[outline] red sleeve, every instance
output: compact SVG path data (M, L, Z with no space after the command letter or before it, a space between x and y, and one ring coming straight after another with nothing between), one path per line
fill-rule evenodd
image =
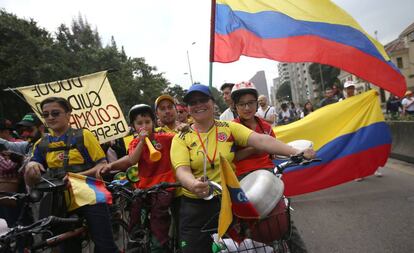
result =
M128 149L128 153L131 154L132 154L139 142L139 138L136 138L132 140L129 145Z

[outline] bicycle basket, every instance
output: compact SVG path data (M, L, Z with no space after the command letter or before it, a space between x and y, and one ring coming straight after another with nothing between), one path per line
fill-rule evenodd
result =
M290 224L290 216L289 211L284 198L282 198L268 216L259 220L244 220L247 224L249 229L247 233L248 237L253 239L255 241L268 244L274 241L283 239L281 238L288 233Z

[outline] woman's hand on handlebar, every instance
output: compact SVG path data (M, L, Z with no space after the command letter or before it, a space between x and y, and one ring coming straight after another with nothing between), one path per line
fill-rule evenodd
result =
M209 196L209 186L207 180L204 180L204 178L197 178L196 180L195 178L189 190L198 196L198 197L203 198Z
M302 153L303 153L303 157L308 160L316 158L316 152L311 148L307 148L299 152Z

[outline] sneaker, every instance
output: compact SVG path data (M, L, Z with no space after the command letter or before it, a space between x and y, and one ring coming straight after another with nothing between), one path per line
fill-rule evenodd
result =
M358 178L354 179L355 182L359 182L364 180L364 178Z
M378 177L382 177L383 176L381 172L379 170L375 170L377 171L373 174Z

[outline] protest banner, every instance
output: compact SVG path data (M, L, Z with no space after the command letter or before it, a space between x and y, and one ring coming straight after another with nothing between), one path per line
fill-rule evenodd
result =
M41 114L40 102L49 97L62 97L67 99L71 105L73 109L70 121L71 128L87 128L97 137L100 143L104 143L125 136L128 132L128 125L125 119L122 111L114 95L107 77L107 71L103 71L87 75L64 80L22 87L17 88L34 110L37 115L41 118Z

